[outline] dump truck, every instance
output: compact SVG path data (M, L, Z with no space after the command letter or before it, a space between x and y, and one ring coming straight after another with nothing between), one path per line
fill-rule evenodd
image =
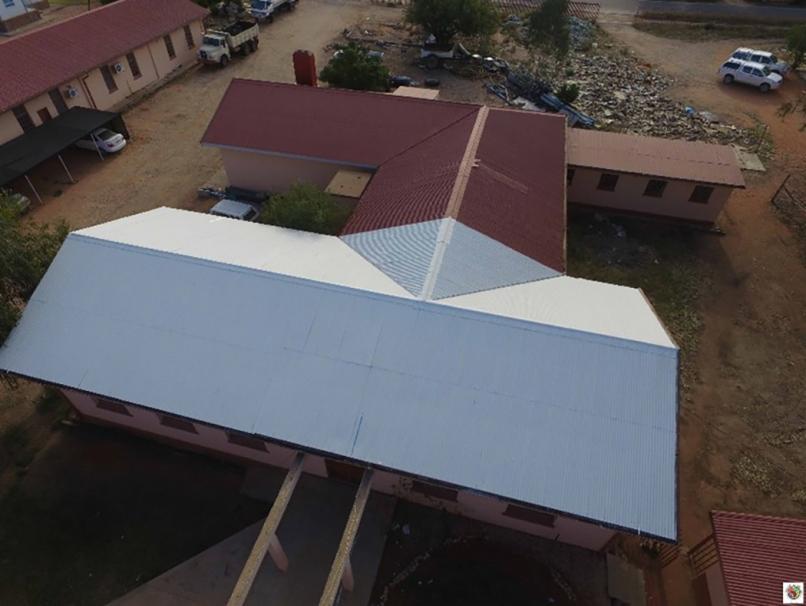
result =
M295 8L298 0L251 0L250 13L258 22L266 21L270 23L274 20L275 13L282 11L289 11Z
M236 53L248 54L257 50L259 39L259 27L256 21L239 20L234 23L219 30L214 29L206 32L203 38L202 45L198 53L199 59L206 64L214 64L225 67Z

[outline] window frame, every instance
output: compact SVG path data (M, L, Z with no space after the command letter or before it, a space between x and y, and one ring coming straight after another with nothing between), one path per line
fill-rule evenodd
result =
M195 42L192 31L189 24L185 24L183 28L186 44L188 49L192 49L195 48Z
M660 179L648 179L645 189L642 196L660 199L664 196L665 190L668 185L668 181ZM659 184L659 191L650 191L650 189L653 184L657 187Z
M445 501L454 502L458 502L458 491L459 490L419 480L413 479L411 486L411 491L426 497L439 499Z
M620 175L613 173L601 173L597 185L597 190L601 191L610 192L610 193L615 192L618 184ZM612 186L609 185L609 183L612 179Z
M119 90L119 88L114 78L114 75L109 65L103 65L99 67L102 77L106 85L109 94L113 94Z
M174 45L170 34L166 34L163 38L163 41L165 45L168 56L170 60L174 60L176 57L176 53Z
M688 201L692 203L703 204L708 204L714 191L714 187L706 185L695 185L689 197Z
M142 71L140 70L139 63L133 50L132 52L126 53L126 59L130 70L132 75L132 79L136 80L142 77Z

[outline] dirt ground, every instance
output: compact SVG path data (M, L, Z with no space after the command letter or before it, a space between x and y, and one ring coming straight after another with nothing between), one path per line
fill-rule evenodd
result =
M749 88L719 84L708 69L692 69L691 56L700 58L694 65L716 66L743 41L731 40L695 43L659 38L619 25L608 27L613 35L678 79L673 93L683 101L749 126L752 116L767 124L776 151L767 173L749 175L747 190L735 192L720 221L727 235L703 239L699 254L706 267L708 282L700 301L703 326L696 357L697 382L682 395L679 450L679 507L681 542L689 548L709 533L709 510L724 509L803 517L806 511L806 371L806 273L796 237L774 211L769 202L786 175L806 172L806 132L800 131L798 115L781 119L775 114L782 103L804 93L805 85L790 74L784 86L775 94L761 95ZM669 566L672 576L665 586L670 606L693 603L686 580L687 571L679 565ZM753 44L775 49L776 41Z

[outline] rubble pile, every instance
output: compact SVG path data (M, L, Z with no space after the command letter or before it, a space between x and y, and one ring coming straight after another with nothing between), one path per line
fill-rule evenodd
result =
M574 49L585 49L590 47L595 35L594 25L589 21L581 19L572 15L569 19L569 31L571 46Z
M670 98L665 92L673 83L672 79L640 63L631 54L620 52L597 52L595 45L588 54L573 53L569 56L567 70L568 80L578 83L581 93L574 105L596 119L599 126L605 130L629 132L644 135L738 145L754 149L758 144L758 132L719 122L714 115L708 112L700 112Z

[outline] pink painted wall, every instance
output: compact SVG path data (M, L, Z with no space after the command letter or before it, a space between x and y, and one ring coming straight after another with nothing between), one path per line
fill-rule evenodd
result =
M712 606L730 606L729 603L721 568L721 565L718 561L716 564L708 568L705 573L711 605Z
M642 194L650 178L642 176L621 173L614 193L597 189L601 172L593 169L568 167L575 170L572 182L567 191L568 202L619 210L656 215L707 223L713 223L721 212L730 195L732 188L721 186L715 186L708 204L699 204L688 201L692 191L697 183L669 180L662 198L647 197Z
M394 473L377 470L373 480L374 490L427 506L443 509L470 518L517 530L534 535L595 550L601 549L614 534L613 530L569 518L557 516L553 528L543 526L503 516L507 502L497 498L469 491L459 491L456 503L422 495L411 490L411 479ZM154 435L161 436L224 455L232 456L282 468L288 468L295 454L294 450L269 443L265 452L229 443L224 430L195 422L196 434L164 426L160 422L157 413L135 406L127 406L130 416L99 409L93 397L70 390L63 390L66 396L83 416ZM305 472L327 478L327 469L323 457L307 455L305 461Z
M287 191L294 183L310 183L324 189L339 170L355 168L350 166L303 159L297 159L246 151L241 151L221 148L221 154L230 185L258 191L266 191L274 193Z

